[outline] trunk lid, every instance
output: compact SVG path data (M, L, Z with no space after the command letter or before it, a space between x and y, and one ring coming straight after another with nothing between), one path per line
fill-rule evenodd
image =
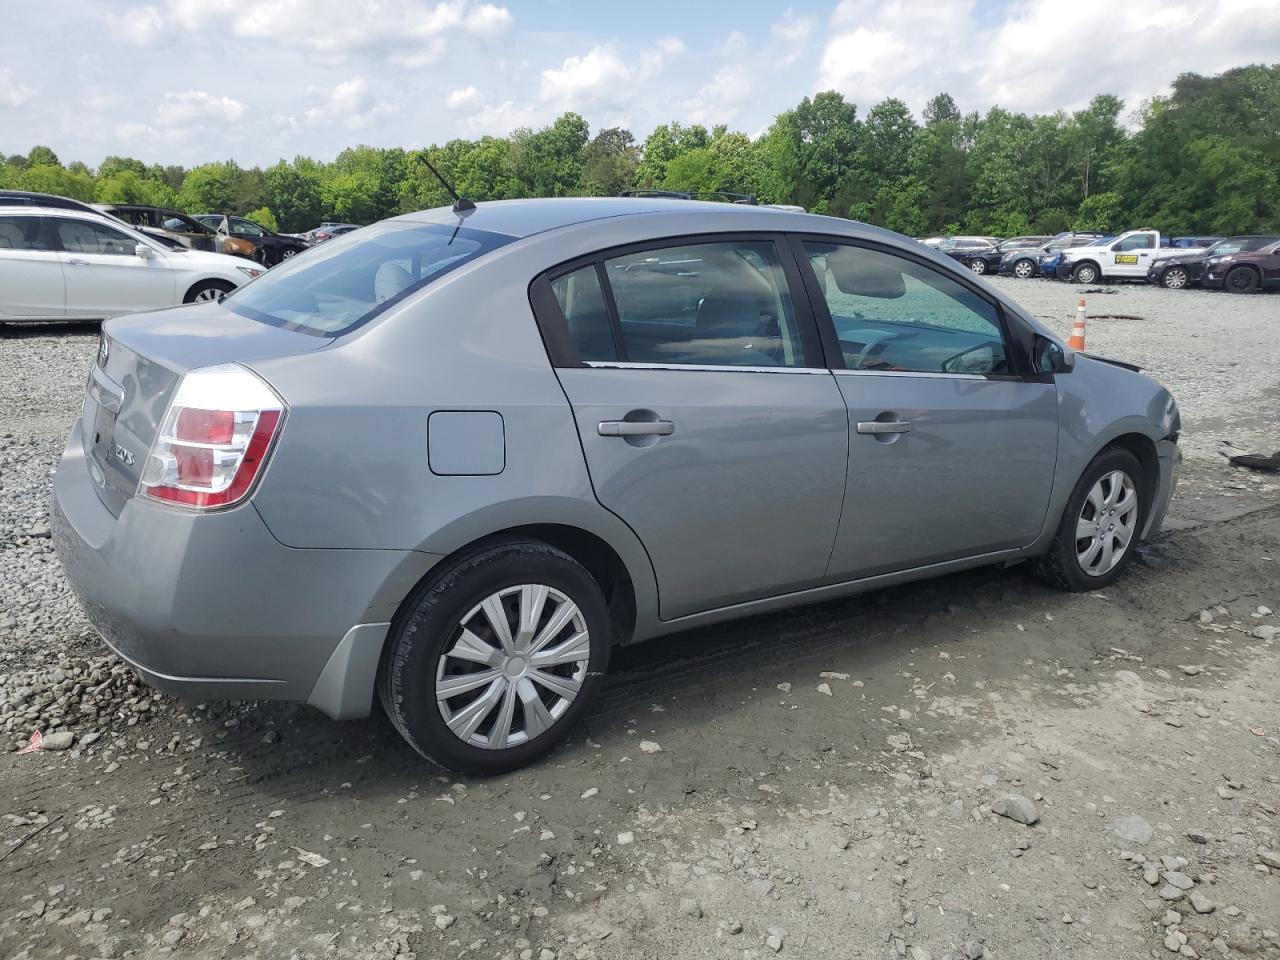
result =
M99 499L116 516L133 496L159 426L183 372L197 367L298 354L327 346L332 340L278 328L238 315L213 302L118 318L103 323L102 337L88 380L81 418L81 440Z

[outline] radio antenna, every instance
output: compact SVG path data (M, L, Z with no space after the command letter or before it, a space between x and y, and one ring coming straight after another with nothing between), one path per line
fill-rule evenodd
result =
M419 151L418 157L439 182L454 201L452 208L454 212L459 214L477 209L474 201L466 197L460 195L427 158L426 151Z

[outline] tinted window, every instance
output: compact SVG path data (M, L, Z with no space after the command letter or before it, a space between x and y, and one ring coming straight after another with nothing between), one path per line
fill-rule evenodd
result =
M1120 241L1113 249L1117 251L1125 251L1147 249L1153 248L1155 245L1154 235L1150 234L1141 234L1132 236Z
M267 231L250 221L237 218L230 218L230 228L232 233L236 235L259 237L265 236Z
M365 228L312 249L306 256L291 259L229 295L223 302L231 310L264 322L320 336L338 336L344 334L450 270L511 241L512 237L452 226L392 221Z
M793 306L775 245L767 240L696 244L649 250L607 260L604 264L619 316L625 360L638 363L752 366L804 366L804 356Z
M57 219L55 228L63 249L69 252L123 256L136 256L137 241L127 235L108 227L88 221Z
M995 306L956 281L914 261L867 248L823 242L805 241L804 245L829 308L847 369L980 374L1009 372L1001 325Z
M558 278L550 284L566 320L569 332L582 361L616 361L618 357L610 317L594 263Z
M0 216L0 250L49 250L42 227L41 218L25 216Z

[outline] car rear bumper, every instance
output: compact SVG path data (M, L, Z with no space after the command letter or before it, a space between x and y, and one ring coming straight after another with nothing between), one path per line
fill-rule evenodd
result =
M437 558L413 551L288 548L274 539L251 503L222 513L196 514L135 497L115 516L97 498L76 425L55 475L52 517L54 544L69 581L89 619L109 647L157 689L196 699L272 699L308 701L336 719L367 715L372 705L373 679L385 634L397 605Z

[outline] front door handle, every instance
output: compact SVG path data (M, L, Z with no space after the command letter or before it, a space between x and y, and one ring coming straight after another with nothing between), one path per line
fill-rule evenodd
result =
M85 266L90 265L88 261L82 259L76 258L70 258L65 262L70 265Z
M640 421L616 420L598 422L598 434L603 437L664 436L674 434L674 422L666 420Z
M877 421L862 421L856 424L857 433L874 435L910 432L912 426L910 421Z

